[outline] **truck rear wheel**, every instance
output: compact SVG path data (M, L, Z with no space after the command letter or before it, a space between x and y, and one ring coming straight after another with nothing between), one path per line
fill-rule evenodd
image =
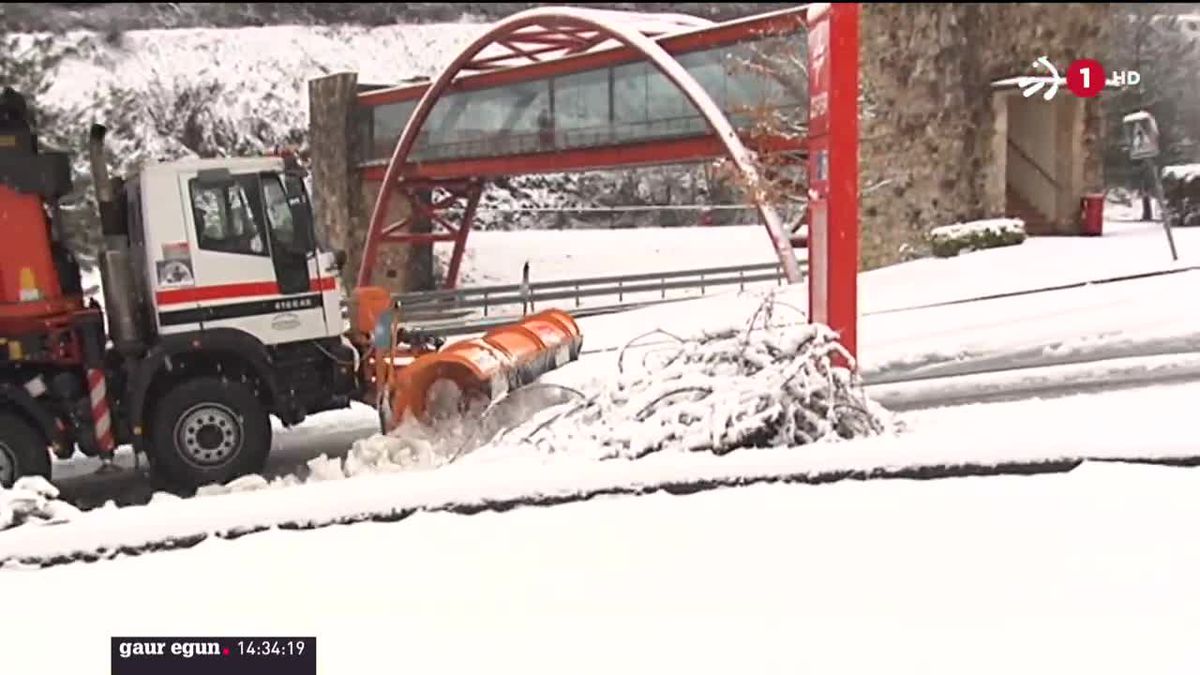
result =
M223 484L244 475L261 472L270 450L272 431L267 411L251 387L243 383L212 377L203 377L185 381L170 389L154 410L151 431L151 460L158 478L172 488L191 490L207 484Z
M51 474L51 464L47 444L41 433L23 418L14 414L0 412L0 487L9 488L21 476L36 475L49 479Z

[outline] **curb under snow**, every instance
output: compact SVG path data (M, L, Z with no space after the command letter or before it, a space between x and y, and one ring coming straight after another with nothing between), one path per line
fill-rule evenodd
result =
M1122 461L1189 466L1200 465L1200 448L1182 442L1148 457L1118 442L1084 455L1062 450L1062 441L1031 439L1020 448L977 442L974 448L925 446L919 433L911 436L875 438L851 443L833 442L795 448L749 449L722 456L687 454L653 456L634 461L528 460L515 467L482 462L439 469L306 484L279 490L226 494L112 510L99 508L65 524L19 527L0 534L0 566L48 566L81 561L94 561L147 552L191 547L210 537L229 539L268 529L307 529L368 521L398 521L422 511L472 514L484 511L505 511L521 506L548 506L614 495L643 495L663 491L677 496L717 488L769 483L824 484L847 480L917 479L1068 472L1087 461ZM898 463L895 458L925 455L920 461Z

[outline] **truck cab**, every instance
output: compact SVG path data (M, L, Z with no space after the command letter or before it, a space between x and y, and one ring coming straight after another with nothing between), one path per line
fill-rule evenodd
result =
M291 427L315 412L347 407L356 391L356 352L344 336L341 255L319 247L303 172L285 157L180 160L150 165L120 185L105 231L114 233L100 265L109 330L115 348L107 368L119 390L118 436L143 451L170 486L193 487L259 471L271 446L269 414Z
M130 226L143 230L136 257L145 260L140 280L148 290L149 324L157 335L172 335L219 328L241 330L254 336L266 346L338 336L342 333L342 292L334 253L318 250L309 202L301 174L286 170L283 158L269 158L187 160L155 165L142 171L135 189L140 209ZM153 224L148 229L139 220Z

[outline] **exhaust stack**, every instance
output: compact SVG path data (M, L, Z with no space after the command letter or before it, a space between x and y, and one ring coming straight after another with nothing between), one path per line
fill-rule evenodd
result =
M104 143L107 130L103 125L93 124L89 136L89 156L104 243L104 247L99 256L99 262L109 333L117 349L128 356L136 355L143 344L137 318L138 288L135 284L128 228L118 196L121 180L113 181L108 173Z

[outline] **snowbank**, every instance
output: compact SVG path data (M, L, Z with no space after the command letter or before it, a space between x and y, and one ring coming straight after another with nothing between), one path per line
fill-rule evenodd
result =
M977 250L1018 244L1024 241L1026 237L1023 220L1017 219L989 219L936 227L929 232L929 240L934 254L940 257L952 257L963 251Z
M0 488L0 530L27 524L34 525L64 523L80 513L73 505L57 499L60 494L59 489L40 476L26 476L18 479L10 489Z
M1162 170L1162 175L1165 180L1170 180L1188 182L1200 177L1200 163L1193 164L1165 166Z

